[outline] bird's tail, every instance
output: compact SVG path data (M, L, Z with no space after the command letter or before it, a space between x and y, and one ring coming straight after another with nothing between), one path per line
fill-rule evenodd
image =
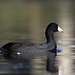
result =
M1 46L0 49L0 54L3 54L3 50Z

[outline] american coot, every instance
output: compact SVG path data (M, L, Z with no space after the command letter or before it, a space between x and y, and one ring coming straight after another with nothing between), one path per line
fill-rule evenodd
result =
M54 23L50 23L47 27L45 33L47 41L47 42L40 44L25 43L13 42L8 43L1 47L0 49L2 52L4 57L10 59L14 59L18 60L16 59L22 60L23 59L24 60L26 58L33 58L41 56L47 56L48 58L47 59L47 63L48 65L47 66L47 70L51 70L52 69L48 69L48 67L50 67L51 65L51 68L54 61L54 59L56 55L56 43L54 37L54 32L60 31L58 32L63 32L63 30L57 25L59 24ZM52 64L49 64L50 62L51 59ZM52 53L54 54L51 54Z

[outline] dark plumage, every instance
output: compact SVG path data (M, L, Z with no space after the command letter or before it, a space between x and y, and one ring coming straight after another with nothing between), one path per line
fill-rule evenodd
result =
M54 53L52 54L56 55L56 43L54 37L54 32L60 31L60 32L64 31L59 27L58 28L58 24L54 23L50 23L47 27L45 33L47 41L47 42L40 44L25 43L11 42L6 44L0 48L1 51L2 49L3 55L4 57L10 59L17 59L22 60L23 58L23 60L27 58L33 58L41 56L42 57L43 56L44 57L45 56L50 57L50 53Z

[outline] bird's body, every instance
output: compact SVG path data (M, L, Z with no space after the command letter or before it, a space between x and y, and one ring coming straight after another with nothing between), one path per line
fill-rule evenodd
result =
M3 56L6 58L10 58L11 60L11 58L15 59L17 57L18 58L22 57L20 58L31 58L40 57L44 57L48 56L48 53L51 52L56 53L56 48L55 50L56 46L55 48L56 44L55 42L51 44L52 43L46 43L48 42L40 44L26 43L12 42L6 44L2 47L1 48L3 52ZM55 45L54 46L54 44L55 44ZM15 56L16 56L16 57L15 58Z

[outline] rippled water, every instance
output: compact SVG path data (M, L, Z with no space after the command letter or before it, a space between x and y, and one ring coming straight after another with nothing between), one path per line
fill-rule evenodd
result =
M48 1L44 2L43 1L35 2L30 2L20 1L14 0L16 1L10 0L12 1L6 1L0 2L0 47L8 42L13 41L24 42L41 43L46 41L44 40L46 40L44 35L45 29L50 22L54 22L58 23L60 27L64 30L64 33L55 33L55 38L58 45L58 49L62 49L64 51L60 53L58 53L58 57L57 55L55 65L59 67L59 72L55 73L50 73L46 71L46 58L37 58L30 60L32 61L27 61L24 63L12 63L8 60L3 58L2 54L1 56L0 54L0 74L17 74L34 75L75 75L75 32L74 34L75 30L74 20L75 18L75 1L73 0L60 0L54 1L51 0L47 2Z

